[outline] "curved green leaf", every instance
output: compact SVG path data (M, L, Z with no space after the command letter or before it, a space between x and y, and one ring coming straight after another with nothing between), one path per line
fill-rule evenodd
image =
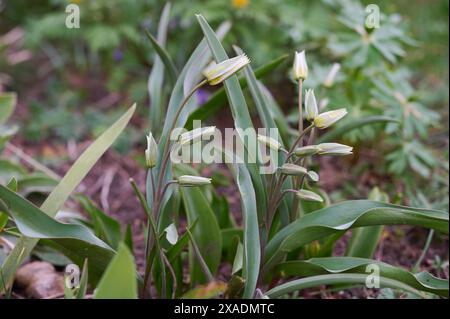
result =
M136 106L135 104L125 113L90 145L77 160L41 206L41 210L51 217L55 216L69 196L98 160L111 145L124 129L134 113ZM31 252L34 247L37 243L38 239L22 237L17 242L14 248L10 253L2 266L2 270L4 281L9 284L12 283L15 272L22 262ZM80 264L83 263L83 259Z
M224 84L230 106L231 112L237 129L241 129L245 131L248 128L253 128L253 126L247 106L243 93L236 75L233 75L223 82ZM258 208L258 219L260 224L262 225L265 218L265 214L267 205L267 196L263 178L260 174L256 160L258 157L250 152L246 152L249 157L253 156L252 163L247 163L247 167L251 175L256 195ZM218 38L203 16L197 15L198 21L207 40L210 49L217 63L219 63L229 58L228 57L225 50L221 44ZM242 137L241 141L244 146L248 144Z
M340 137L352 130L360 128L366 125L370 125L380 123L390 123L388 122L398 123L398 120L385 116L369 116L361 118L357 119L354 119L350 122L346 124L334 129L319 137L317 140L318 143L330 142L335 141Z
M243 295L243 298L253 298L256 287L259 274L261 254L257 210L257 202L250 174L244 165L236 165L236 181L241 197L242 208L244 223L243 239L244 249L244 254L243 277L245 280L245 287Z
M324 285L339 284L359 284L363 285L366 283L367 275L350 273L346 273L342 274L331 274L309 277L292 281L278 286L266 292L265 295L271 298L277 298L289 293L303 289ZM416 295L420 295L419 291L399 281L382 277L380 279L380 287L385 287L404 290L404 291L412 293Z
M92 272L99 276L114 254L114 250L101 240L94 235L88 228L80 224L65 224L58 221L49 216L30 202L2 185L0 185L0 198L5 205L5 210L11 217L14 221L21 234L29 238L42 239L50 239L55 242L57 246L61 248L65 251L71 251L69 258L76 262L77 260L83 262L85 258L91 260L90 265Z
M264 269L266 273L274 265L282 260L286 253L305 244L332 234L338 231L344 231L353 228L365 226L384 225L395 225L404 224L420 226L434 229L448 234L448 212L408 207L367 200L351 200L327 207L306 215L287 226L280 231L271 239L266 248L266 256Z
M148 79L148 91L150 99L150 123L154 134L156 135L162 123L164 111L164 107L163 90L162 90L164 78L164 68L166 68L171 85L171 86L175 85L178 73L174 64L167 52L164 49L166 41L168 25L169 25L169 14L171 5L169 1L165 6L162 12L158 28L158 39L155 39L149 31L145 30L146 34L154 48L157 54L154 58L152 69Z
M169 78L173 86L175 84L178 76L178 72L176 67L170 56L164 48L166 41L169 22L169 18L171 3L168 1L163 10L158 27L158 39L155 39L151 33L146 30L146 34L154 48L159 57L159 61L163 63L168 72Z
M415 289L433 293L441 296L448 297L449 285L448 280L440 279L433 276L427 272L423 272L415 274L401 268L392 266L388 264L378 261L364 258L350 257L328 257L324 258L314 258L303 261L290 261L277 265L276 270L284 276L314 276L329 273L334 274L348 272L352 273L369 274L366 270L367 265L378 264L380 271L380 276L399 281Z

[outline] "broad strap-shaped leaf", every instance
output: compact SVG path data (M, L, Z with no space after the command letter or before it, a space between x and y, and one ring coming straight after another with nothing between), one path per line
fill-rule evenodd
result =
M253 128L253 126L247 106L243 93L236 75L233 75L223 82L224 84L231 110L232 115L237 129L245 130L249 128ZM264 181L260 174L258 165L256 164L257 154L251 154L251 152L246 152L248 156L252 157L256 161L246 164L251 175L256 195L258 208L258 215L259 223L262 224L266 217L267 205L267 196ZM228 59L226 52L220 42L218 38L203 16L197 14L197 18L208 43L210 49L217 63L221 62ZM245 146L247 144L244 139L241 143Z
M325 237L339 231L344 231L353 228L366 226L383 225L399 225L404 224L420 226L437 230L448 234L448 213L443 211L414 208L367 200L353 200L343 202L327 207L306 215L297 220L278 232L270 241L266 248L266 256L264 268L265 272L269 271L273 266L284 258L285 254L312 241Z
M58 221L49 216L30 202L2 185L0 185L0 199L5 206L5 210L14 221L21 234L27 237L37 239L49 239L55 242L57 247L61 248L64 252L71 251L69 258L75 262L80 260L82 264L85 258L91 260L90 265L92 272L98 276L107 265L114 252L108 245L94 235L86 226L79 224L65 224Z
M351 273L370 274L366 269L368 265L378 265L380 272L380 276L401 282L415 289L433 293L441 296L448 297L449 285L448 280L436 278L426 271L414 274L404 269L387 264L380 261L370 259L353 257L328 257L324 258L314 258L303 261L291 261L278 264L275 270L285 276L298 276L303 277L320 275L329 273L333 274L342 273Z
M158 56L158 59L154 61L155 65L157 61L162 62L163 65L167 70L169 77L170 82L174 85L177 79L178 73L177 69L173 61L168 53L164 48L166 41L168 28L170 19L169 18L171 3L167 2L163 10L158 27L157 39L155 39L151 33L147 31L146 34L155 50ZM160 70L163 71L163 69Z
M346 247L346 256L351 257L369 258L373 258L378 244L383 232L384 226L378 225L379 226L361 227L357 228L352 231L351 237ZM385 193L380 191L379 187L374 187L368 195L368 199L371 200L386 202L389 203L389 196Z
M236 165L236 182L240 193L244 224L243 236L244 252L243 278L245 278L245 287L243 295L243 298L253 298L256 287L259 274L261 254L258 220L257 209L257 201L250 174L244 165Z
M149 110L151 129L155 135L157 135L161 127L164 114L165 104L163 91L164 73L166 68L172 88L175 85L177 76L177 71L170 57L164 48L166 42L167 32L169 21L170 7L171 5L169 1L164 7L159 23L157 39L152 36L150 32L146 30L146 34L157 53L154 58L152 68L148 80L148 91L150 99L150 110Z
M333 129L319 137L317 140L317 143L322 143L335 141L351 130L358 129L364 126L382 123L398 123L398 120L385 116L368 116L362 118L356 119L352 119L352 121L348 123L337 128Z
M221 257L222 241L220 229L215 215L209 203L204 194L204 191L199 187L180 187L180 192L186 213L189 227L196 221L196 227L192 230L192 234L199 249L202 257L203 257L212 275L217 271ZM205 283L207 280L193 252L190 249L190 270L192 283ZM184 165L175 165L174 170L175 176L186 175L197 175L194 169Z
M42 205L41 210L51 217L54 217L61 208L66 200L98 160L111 145L125 128L135 111L137 105L134 105L126 112L88 147L72 166L60 182L50 194ZM31 252L34 247L37 243L38 239L22 237L17 242L15 247L10 253L2 266L2 270L4 282L8 284L12 283L15 272L22 262Z
M366 285L367 274L343 273L338 274L330 274L308 277L288 282L273 288L266 292L265 295L270 298L277 298L289 293L303 289L325 285L346 284L357 285L355 284ZM380 279L380 287L399 289L419 296L421 295L419 291L399 281L388 278L382 277Z
M94 294L94 299L137 299L138 295L137 286L137 275L134 257L125 244L120 243L117 253L114 257L106 270L97 287Z
M211 96L207 102L202 105L190 115L186 123L185 127L188 131L192 129L192 120L205 120L211 117L217 113L222 107L226 105L227 97L226 93L225 88L221 88L215 92ZM282 64L287 59L288 55L283 55L268 62L255 70L254 73L255 77L258 79L262 78L268 75L276 68ZM239 77L239 83L242 89L248 88L248 80L244 77Z

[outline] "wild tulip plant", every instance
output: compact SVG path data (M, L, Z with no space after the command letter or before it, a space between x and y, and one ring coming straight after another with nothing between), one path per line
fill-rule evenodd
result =
M189 241L189 266L200 269L200 275L191 269L191 287L201 284L194 289L184 293L184 297L194 297L210 291L210 297L271 298L285 297L298 290L319 285L342 283L353 285L367 284L365 270L368 265L374 265L381 270L381 286L402 289L424 297L424 292L447 296L448 291L438 287L445 281L424 273L415 274L368 258L355 256L331 257L334 244L348 229L388 224L412 224L447 231L448 213L405 207L369 200L349 201L331 205L328 196L315 185L319 180L319 174L307 167L317 163L317 156L343 156L352 154L353 147L326 140L315 143L320 131L330 128L347 114L346 108L326 111L320 110L314 91L308 89L303 100L303 82L308 80L308 67L305 51L295 53L292 74L298 88L298 129L295 134L281 134L281 140L261 134L256 135L260 145L274 151L280 160L274 173L261 175L253 163L235 164L230 167L241 195L243 229L236 228L238 245L233 247L223 242L225 229L221 231L214 215L209 225L202 220L207 214L194 214L191 210L214 211L203 193L209 193L208 188L187 194L185 187L210 186L211 179L184 172L197 173L192 169L177 169L180 165L170 163L170 152L178 150L180 146L196 143L204 136L214 132L215 127L198 128L184 133L173 143L168 138L176 126L185 124L178 118L189 118L190 113L184 110L196 90L207 84L213 85L224 84L236 128L245 129L253 127L241 87L236 76L241 69L265 129L283 129L272 119L272 114L282 114L263 84L257 81L249 60L239 47L234 47L237 56L229 59L217 36L200 14L198 19L214 60L208 66L205 58L203 72L196 65L196 71L206 78L197 83L186 84L187 72L182 72L176 82L192 88L189 93L176 97L180 102L173 109L175 116L167 115L165 125L170 129L164 130L156 153L156 143L150 143L146 153L146 163L158 163L149 167L146 198L134 187L147 211L151 225L148 229L146 256L147 263L143 283L143 293L147 295L153 269L153 282L160 297L183 296L180 263L172 263L169 256ZM179 201L180 195L188 218L183 244L179 240L175 245L163 247L161 230L166 231L167 219L166 208ZM210 255L211 249L235 252L231 281L224 284L213 278L223 254L214 260ZM168 192L169 185L179 185L180 191ZM196 51L184 70L192 70L192 64ZM331 83L339 68L337 64L329 81ZM284 277L305 277L287 282ZM171 103L179 89L175 83ZM208 246L208 241L215 243L216 247ZM433 284L425 283L429 278ZM366 242L368 247L374 243Z
M14 178L5 186L0 184L0 231L9 222L16 224L9 233L19 237L0 268L0 292L7 294L10 290L18 267L30 255L37 244L47 245L67 256L83 270L79 287L65 292L66 298L85 298L88 285L94 291L93 298L296 298L303 289L321 286L350 287L365 285L367 289L385 287L397 289L422 298L448 297L448 280L435 277L427 272L411 271L372 259L382 225L410 225L423 227L448 234L448 213L444 211L393 205L379 192L374 192L369 199L345 201L333 204L325 192L320 189L320 174L316 172L317 159L323 156L350 156L354 148L327 139L328 134L320 134L325 130L333 131L333 125L348 114L346 109L323 110L313 90L303 91L303 82L308 81L308 67L305 50L295 54L292 72L292 77L298 90L298 127L292 128L287 124L282 111L264 84L258 81L249 59L240 48L235 46L236 57L230 59L220 41L230 27L226 22L214 32L202 15L197 18L205 38L199 44L180 73L164 48L148 33L150 40L172 82L172 92L165 111L166 117L161 130L152 129L147 138L147 148L144 152L147 171L146 192L142 192L133 179L130 183L146 213L148 219L143 277L137 273L132 252L133 245L130 232L121 233L119 223L105 214L85 198L80 201L93 217L94 232L83 223L61 223L55 216L83 178L124 129L135 111L135 104L91 144L58 183L39 208L17 193L17 183ZM216 195L213 179L201 176L189 165L172 162L171 155L182 147L195 144L216 131L214 126L196 128L171 139L175 129L188 127L198 105L193 97L198 90L207 85L223 85L218 94L225 92L236 129L243 130L254 128L243 92L244 82L252 98L260 121L265 129L277 129L280 138L261 134L254 136L259 143L258 153L266 149L277 159L277 170L268 174L260 174L261 163L248 160L229 164L229 168L240 196L242 225L238 226L225 201ZM333 257L334 244L348 231L353 231L344 256ZM258 158L244 137L237 135L244 147L244 159ZM216 279L219 266L224 263L232 264L231 273L225 273L226 282ZM234 158L231 150L222 150L224 158ZM179 227L184 215L186 219L185 227ZM167 20L168 11L166 6L163 17Z

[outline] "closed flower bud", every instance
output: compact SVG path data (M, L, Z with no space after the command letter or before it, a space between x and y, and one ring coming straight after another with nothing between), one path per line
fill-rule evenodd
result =
M309 121L313 121L318 115L318 108L314 92L312 89L308 89L307 91L306 89L305 99L305 103L306 119Z
M209 65L203 72L203 74L207 80L210 85L215 85L219 84L233 75L244 67L250 63L249 58L244 54L238 56L224 61L217 64L214 62Z
M157 159L158 155L158 147L156 142L151 132L147 137L147 148L145 151L145 156L146 164L147 168L153 168L156 164Z
M340 69L341 65L338 63L334 63L325 80L323 84L324 84L325 87L330 87L334 84L334 80L336 76Z
M310 201L323 202L323 198L317 194L311 191L302 189L297 191L296 192L296 196L303 200Z
M203 136L207 136L212 135L215 131L216 127L214 126L208 126L210 127L205 127L197 128L193 130L181 134L179 140L180 146L182 146L189 143L193 143L197 142L201 140Z
M308 156L312 155L317 154L319 150L317 146L315 145L309 145L307 146L299 147L294 150L294 154L297 156L301 157L302 156Z
M293 75L295 80L299 80L300 79L305 80L308 76L308 67L306 62L305 51L301 51L300 53L298 52L295 53L294 65L293 66Z
M190 186L201 186L211 184L211 178L207 178L198 176L187 175L183 175L178 178L178 184L181 186L189 187Z
M268 147L276 151L278 151L281 147L281 143L274 139L270 137L264 135L258 134L257 137L258 141L264 144Z
M320 129L324 129L332 125L338 121L342 118L347 114L347 110L344 108L340 109L326 112L319 114L314 120L314 126Z
M319 175L314 171L311 170L307 172L307 175L310 180L314 182L318 182L319 180Z
M307 174L307 169L301 166L289 163L285 163L287 164L283 164L279 169L281 173L281 174L298 176L302 176L306 174Z
M321 155L348 155L352 154L353 147L337 143L321 143L316 146L320 149L319 150L318 154Z

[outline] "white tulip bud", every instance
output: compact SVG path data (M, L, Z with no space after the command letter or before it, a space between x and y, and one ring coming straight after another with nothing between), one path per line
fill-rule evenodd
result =
M306 174L307 174L307 169L301 166L289 163L285 163L287 164L283 164L279 169L281 173L281 174L298 176L302 176Z
M244 54L238 56L224 61L217 64L213 62L206 68L204 69L203 74L206 78L210 85L215 85L219 84L233 75L244 67L250 63L249 58Z
M305 104L306 118L307 120L312 122L318 115L318 108L314 92L312 89L308 89L307 91L306 89L305 100Z
M197 128L193 130L186 132L180 135L179 140L180 146L187 145L185 144L191 143L193 144L201 140L203 136L208 136L214 134L216 127L214 126L208 126L210 127L205 127Z
M197 186L201 186L211 184L211 178L207 178L198 176L187 175L184 175L179 177L177 181L180 186L190 187Z
M347 110L344 108L340 109L326 112L319 114L314 120L314 126L320 129L324 129L327 128L335 123L345 116L347 114Z
M306 62L305 51L301 51L300 53L298 52L295 53L295 57L293 67L293 75L295 80L299 80L300 79L305 80L308 76L308 67Z
M316 154L319 150L317 146L315 145L306 145L308 146L299 147L294 150L294 154L297 156L301 157L302 156L308 156Z
M314 171L311 170L307 172L307 175L311 181L316 182L320 181L319 180L319 175Z
M337 143L321 143L316 146L320 149L319 150L318 154L321 155L348 155L352 154L353 147Z
M264 135L258 134L257 137L258 141L264 144L268 147L276 151L278 151L281 147L282 146L281 143L274 139L270 137Z
M296 196L303 200L310 201L323 202L323 198L317 194L311 191L302 189L297 191L296 192Z
M151 133L145 137L147 137L147 148L145 151L145 156L146 164L147 168L153 168L156 164L157 159L158 155L158 147L156 142L154 138L153 137L152 133Z

